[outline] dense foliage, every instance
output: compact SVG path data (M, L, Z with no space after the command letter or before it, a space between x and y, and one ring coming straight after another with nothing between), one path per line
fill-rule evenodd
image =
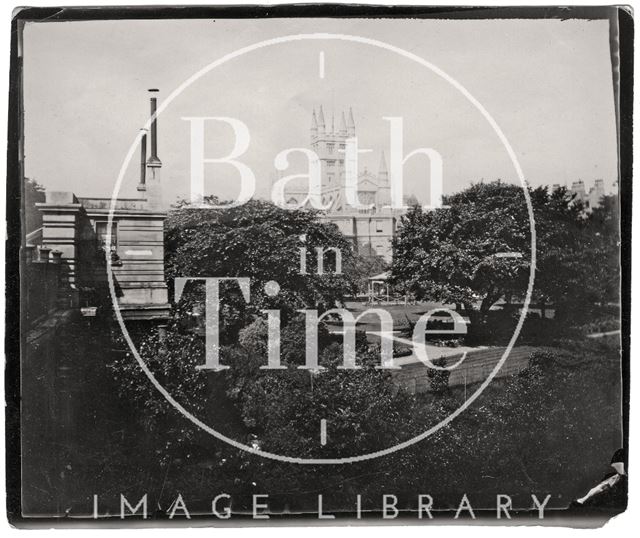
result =
M353 510L355 495L361 495L364 508L379 509L381 491L397 494L401 506L416 509L416 493L430 493L440 508L456 507L462 492L471 492L474 507L493 505L497 489L509 493L517 506L530 507L530 492L552 493L551 507L565 506L592 486L606 469L611 454L620 444L618 348L604 341L580 342L573 341L557 342L556 352L536 353L528 370L493 384L469 409L427 440L386 457L348 465L322 466L287 464L252 456L205 435L169 407L152 429L144 430L134 421L144 424L155 408L150 399L164 400L152 390L139 403L126 394L122 402L130 405L129 414L118 414L125 426L100 421L104 428L83 430L83 457L73 461L75 487L85 490L87 500L79 508L90 506L91 493L101 491L101 505L118 507L119 497L108 493L124 491L132 500L149 491L150 502L166 510L180 490L190 504L208 510L213 496L224 491L232 496L235 510L250 508L251 493L269 493L269 505L277 511L284 508L316 510L318 493L325 496L325 510ZM358 374L358 387L351 386L345 372L336 375L330 370L313 378L295 372L283 371L272 377L258 371L247 348L254 333L230 359L250 362L224 374L230 403L210 396L204 400L238 419L234 425L211 422L225 433L249 444L258 443L260 447L320 454L318 423L322 410L332 413L326 454L334 455L333 442L351 451L350 437L353 432L374 447L423 430L446 416L463 402L460 388L438 396L415 398L390 394L383 378L366 369ZM108 383L83 389L92 406L115 406L113 388ZM358 420L358 414L368 413L370 404L372 417L388 418L389 423L378 421L380 440ZM167 359L183 357L178 339L169 339ZM178 451L171 445L180 426L190 433ZM105 462L103 470L94 478L96 457ZM336 350L330 343L324 356L329 359ZM83 363L79 355L77 375L83 377ZM348 400L343 391L356 389ZM180 397L180 386L169 385ZM380 390L382 403L374 398Z
M167 270L170 281L177 276L234 276L251 278L251 301L247 304L234 286L222 286L221 363L232 368L221 375L195 368L204 363L203 290L196 285L175 307L163 335L153 332L141 336L138 349L149 370L177 401L197 417L208 422L216 421L231 429L241 427L241 441L249 443L259 441L268 450L278 451L285 445L294 453L304 454L312 447L317 451L319 419L309 421L309 438L300 435L298 422L291 418L312 412L326 418L339 415L346 433L365 409L371 418L370 431L359 440L343 432L343 443L333 443L333 451L350 453L367 444L389 446L393 437L402 434L404 428L390 422L386 428L391 437L383 435L382 417L398 415L411 407L393 391L387 375L370 365L355 373L336 369L342 359L342 348L322 324L319 328L319 349L328 370L316 376L297 368L305 362L305 318L295 311L306 307L322 311L339 303L346 295L354 292L358 280L368 276L362 267L354 278L352 270L360 262L349 243L333 225L323 224L313 212L283 210L264 202L251 202L244 206L223 211L182 206L167 219ZM174 445L166 444L167 453L197 451L193 431L180 425L184 420L156 392L130 354L125 354L112 364L122 395L146 409L145 428L163 430ZM267 363L267 326L262 309L278 309L281 313L281 364L289 369L279 372L261 370ZM325 275L315 273L317 247L341 249L344 274L336 274L333 253L325 256ZM273 298L262 292L263 287L270 279L280 282L280 293ZM300 272L300 250L307 249L307 273ZM368 346L361 336L359 360L365 360ZM370 269L377 272L382 262L373 259ZM322 390L308 391L312 383L320 383ZM232 417L221 417L223 407Z
M25 232L28 234L36 230L42 226L42 214L35 204L38 203L44 203L46 200L45 188L36 181L25 177L24 197Z
M334 306L355 284L346 275L299 275L300 235L306 234L309 273L315 246L342 246L345 263L357 262L347 243L334 227L322 224L313 213L283 211L259 201L228 211L181 209L168 218L167 265L170 276L249 276L253 279L251 305L225 289L223 317L235 321L223 327L222 363L232 368L216 373L194 368L204 362L204 336L189 319L202 297L197 290L176 308L164 335L153 332L142 337L139 348L145 363L181 405L223 434L255 448L291 456L314 458L348 456L384 449L423 432L459 407L467 393L448 385L449 372L433 372L429 377L431 393L414 396L395 388L388 373L374 368L380 350L360 336L357 342L361 370L339 370L343 349L339 336L319 327L320 374L298 369L305 356L304 319L294 308ZM619 403L619 352L617 344L603 341L583 342L583 334L552 342L546 334L538 341L555 348L534 354L529 367L520 374L493 383L477 401L451 423L420 443L382 458L338 466L288 464L264 459L233 448L198 430L166 402L148 382L131 356L121 354L109 359L122 400L132 403L132 415L142 427L145 456L132 460L132 474L142 475L136 464L157 478L153 498L164 508L176 491L187 491L208 507L213 494L224 492L236 497L235 509L246 509L253 493L269 493L271 508L315 510L319 492L326 496L326 510L352 508L355 495L362 495L364 507L379 508L380 491L398 494L403 505L415 509L415 492L432 494L442 508L456 505L462 492L473 492L480 505L493 504L498 489L510 493L520 506L530 506L530 492L554 493L550 506L564 506L598 478L594 471L620 444ZM527 213L521 189L499 183L477 185L446 200L449 208L427 213L415 208L405 217L393 270L396 281L420 297L458 303L483 312L504 295L520 296L527 280L530 256ZM537 297L559 305L594 304L615 298L617 281L606 269L617 263L615 205L611 199L588 216L561 191L531 190L538 236ZM260 308L282 308L281 353L282 371L260 369L267 363L267 325ZM263 284L272 278L280 283L281 293L273 299L261 293ZM327 445L320 444L320 421L328 421ZM600 260L602 270L585 265L590 258ZM500 252L522 253L518 258L495 257Z
M399 236L396 240L392 279L396 284L416 294L419 298L463 305L467 311L485 313L500 299L522 298L527 288L531 258L531 236L528 210L522 187L498 182L475 184L461 192L445 197L445 207L425 213L420 207L413 207L403 219ZM544 187L528 190L535 220L537 269L535 277L534 300L553 303L561 316L571 309L580 312L595 301L617 300L618 258L619 238L616 199L606 197L602 206L589 214L585 213L583 206L562 188L551 191Z
M240 329L252 321L253 316L268 308L281 310L284 323L299 308L312 307L322 311L333 306L356 291L356 279L344 269L342 274L335 274L335 254L330 248L340 249L343 268L354 265L353 247L334 225L323 223L315 212L286 210L267 202L251 201L242 206L224 210L191 208L186 205L170 213L166 223L166 277L171 287L176 277L251 277L251 299L248 305L240 295L237 285L230 283L222 285L225 313L221 339L225 342L233 341ZM264 294L264 285L273 279L280 285L280 291L274 298ZM324 275L317 274L317 248L325 248ZM306 248L306 272L301 271L301 251ZM193 301L203 303L203 296L194 294Z

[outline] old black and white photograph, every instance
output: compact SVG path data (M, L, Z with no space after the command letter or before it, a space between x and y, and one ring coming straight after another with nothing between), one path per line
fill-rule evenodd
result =
M627 508L629 464L632 10L625 7L511 8L440 8L315 4L307 6L16 8L12 17L8 133L5 379L8 519L15 526L75 526L464 525L534 525L598 528Z

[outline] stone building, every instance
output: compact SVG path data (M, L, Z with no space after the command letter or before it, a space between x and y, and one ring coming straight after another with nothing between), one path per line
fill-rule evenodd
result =
M43 217L43 227L28 235L26 248L28 263L46 264L49 260L62 266L57 270L63 277L60 293L70 307L91 307L96 300L97 288L107 286L107 271L111 270L118 302L123 318L137 320L165 319L169 313L168 294L164 276L164 222L166 214L162 207L160 176L162 164L157 155L157 122L153 121L151 128L150 156L147 160L147 134L142 135L141 145L140 182L137 189L140 194L138 198L119 198L115 200L110 236L108 232L111 198L92 198L80 197L71 192L47 191L45 202L36 204ZM156 98L151 97L151 114L155 114ZM108 252L110 269L105 260Z
M600 206L602 199L606 194L603 179L596 179L593 186L587 191L584 181L580 180L572 182L571 188L568 188L568 192L577 196L574 198L583 202L585 210L590 213L593 209ZM560 187L557 183L553 187L554 190Z
M358 199L362 205L372 204L372 209L362 209L351 207L347 202L345 192L345 150L347 138L356 137L356 128L352 110L347 114L341 112L338 127L333 114L330 125L326 124L323 108L320 106L318 113L314 110L312 114L310 134L310 147L318 156L321 166L322 189L321 193L323 206L329 206L322 218L337 225L341 232L351 240L359 253L366 256L379 255L389 262L392 258L392 240L396 233L402 210L395 210L388 207L391 202L389 176L384 151L380 156L380 162L376 174L366 169L358 173ZM292 188L287 190L287 202L291 204L300 203L308 194L306 185L298 190Z

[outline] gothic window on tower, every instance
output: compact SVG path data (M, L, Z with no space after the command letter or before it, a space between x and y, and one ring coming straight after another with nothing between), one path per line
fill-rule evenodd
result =
M328 144L327 147L327 149L329 153L333 153L334 151L334 144Z

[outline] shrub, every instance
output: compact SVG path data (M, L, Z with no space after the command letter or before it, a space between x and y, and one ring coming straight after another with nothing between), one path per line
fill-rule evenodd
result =
M557 363L558 359L558 355L554 352L546 350L536 350L530 354L529 359L529 367L533 368L537 368L546 369L552 366Z
M430 385L431 391L435 394L443 394L449 391L449 384L450 370L438 370L430 368L428 371L427 375L430 381ZM440 358L432 361L434 365L442 368L447 366L447 361L445 357Z

